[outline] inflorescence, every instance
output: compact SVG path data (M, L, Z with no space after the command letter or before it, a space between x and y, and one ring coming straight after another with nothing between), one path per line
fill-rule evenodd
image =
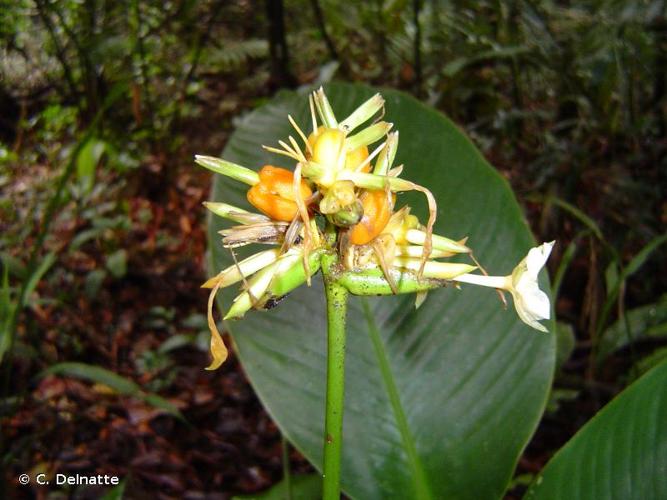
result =
M207 369L216 369L226 360L227 351L213 318L214 299L218 289L241 283L241 292L235 299L223 319L241 318L250 309L269 309L296 287L306 283L323 267L331 279L335 279L355 295L417 293L416 306L421 304L429 290L450 284L467 283L497 288L504 302L502 291L511 292L518 315L529 326L542 331L548 331L537 321L550 318L550 300L537 284L538 273L546 262L554 243L545 243L531 250L509 276L489 276L475 259L466 239L457 241L432 233L436 217L436 201L429 189L399 177L404 166L393 166L400 136L390 123L381 120L362 126L384 112L384 99L377 93L341 122L337 120L322 88L309 95L312 131L308 137L292 118L287 116L304 146L290 135L287 141L279 141L279 148L263 146L268 150L295 161L294 171L267 164L257 171L214 157L196 156L196 163L248 185L247 201L261 213L254 213L223 203L204 203L214 214L239 224L221 231L223 246L231 250L253 243L271 244L273 248L261 251L235 263L207 281L202 287L210 288L208 313L213 361ZM419 191L425 195L429 210L427 223L423 225L407 206L395 210L396 192ZM458 254L469 255L472 264L441 261ZM472 273L477 269L484 274Z

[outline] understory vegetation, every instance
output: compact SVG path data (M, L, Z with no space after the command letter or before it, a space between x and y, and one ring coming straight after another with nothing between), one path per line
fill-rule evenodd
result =
M375 0L370 2L222 0L18 0L0 5L0 453L4 475L2 497L40 496L38 486L20 486L15 480L22 472L116 474L131 499L161 491L164 499L219 494L221 498L260 492L280 481L285 472L312 473L311 464L286 441L253 392L234 353L220 371L207 373L209 333L206 316L207 240L204 201L209 199L212 177L193 163L195 153L219 156L234 129L246 121L249 112L287 89L307 90L337 80L402 90L440 111L460 127L512 187L537 242L558 240L548 265L556 320L557 352L556 371L545 414L521 458L505 498L518 498L557 450L618 393L667 358L667 6L664 1L598 0ZM105 488L78 489L79 498L98 498ZM457 213L442 201L442 217Z

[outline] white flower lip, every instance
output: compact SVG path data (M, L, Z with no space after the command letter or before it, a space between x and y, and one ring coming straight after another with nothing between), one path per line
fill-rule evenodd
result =
M538 279L539 272L544 267L556 241L552 241L531 249L526 256L515 268L511 276L486 276L475 274L465 274L451 278L455 281L491 287L508 291L512 294L516 311L521 320L528 325L537 330L544 332L549 331L538 321L551 318L549 297L539 288Z
M539 288L538 279L539 272L544 266L556 241L552 241L531 249L527 255L515 269L512 274L512 286L509 290L513 295L516 311L520 318L528 325L540 331L547 332L548 330L537 321L550 318L550 302L548 296Z

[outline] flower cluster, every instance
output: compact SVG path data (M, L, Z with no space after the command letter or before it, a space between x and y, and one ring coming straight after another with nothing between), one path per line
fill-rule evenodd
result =
M489 276L475 259L465 239L457 241L433 233L437 203L428 189L400 177L403 167L393 165L398 145L399 133L391 131L393 124L380 120L364 125L383 112L384 100L377 93L342 121L338 121L323 90L319 89L309 96L313 132L307 136L289 115L289 120L302 142L302 147L292 135L286 141L279 141L279 148L263 146L269 151L286 156L295 162L294 171L267 164L257 171L217 158L197 155L196 163L248 185L247 200L259 213L254 213L223 203L205 203L213 213L239 224L221 231L223 246L231 250L252 243L271 244L273 248L259 252L230 266L202 285L210 290L208 313L213 361L208 369L218 368L227 357L227 350L217 329L212 314L214 298L219 289L240 283L242 289L223 319L241 318L249 309L270 309L289 292L310 280L327 259L327 272L355 295L417 293L416 306L420 305L429 290L451 283L471 283L508 291L512 294L518 315L525 323L539 330L547 331L538 321L549 318L550 308L548 297L538 287L536 277L548 258L553 242L531 250L510 276L502 277ZM428 221L424 225L405 207L395 210L395 192L418 191L425 195L429 209ZM442 261L457 254L469 255L472 264ZM483 274L471 273L478 268Z

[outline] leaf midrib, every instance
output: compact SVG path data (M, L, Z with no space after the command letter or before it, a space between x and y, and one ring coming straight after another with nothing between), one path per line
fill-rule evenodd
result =
M431 500L432 496L426 476L414 442L400 398L383 341L381 337L372 311L365 297L360 297L364 316L367 324L369 335L373 344L382 378L394 415L398 429L400 433L412 474L416 497L419 500Z

